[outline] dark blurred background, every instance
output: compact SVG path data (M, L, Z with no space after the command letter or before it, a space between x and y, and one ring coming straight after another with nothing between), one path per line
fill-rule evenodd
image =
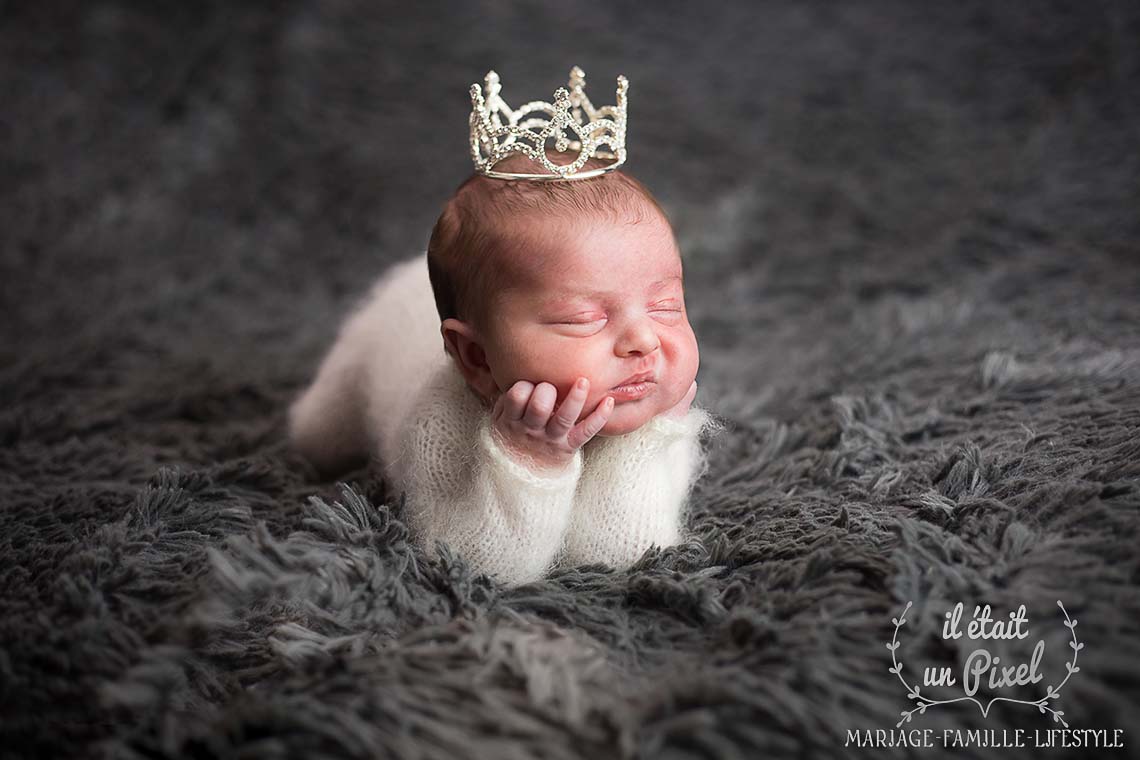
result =
M1135 703L1127 599L1135 599L1135 526L1096 500L1135 498L1136 375L1140 367L1140 4L1133 2L648 2L0 2L0 690L1 728L49 754L80 756L89 741L131 731L178 731L167 705L199 705L154 688L131 693L156 716L152 724L110 719L96 696L138 662L143 646L166 643L209 569L204 552L264 520L278 537L300 528L306 498L332 494L284 444L284 409L313 373L345 313L388 264L421 251L445 198L468 174L468 86L496 69L509 104L550 97L578 64L595 105L611 103L617 74L630 78L627 170L649 185L671 216L685 257L688 305L702 348L701 401L730 421L694 523L712 544L723 534L748 539L716 562L740 569L745 584L702 573L707 595L782 621L763 633L816 664L837 651L813 605L765 591L791 577L820 599L822 535L842 558L877 552L859 586L827 586L848 601L875 584L874 615L850 616L838 637L859 653L842 666L882 675L880 631L870 627L932 576L888 542L887 516L902 515L938 545L960 539L983 546L946 572L978 593L1022 599L1055 587L1089 603L1082 619L1118 635L1091 648L1104 666L1072 709L1116 721ZM639 631L674 625L675 638L643 634L636 647L678 646L705 662L718 620L680 621L646 611ZM772 658L756 665L764 683L797 685L780 699L829 699L824 673ZM988 574L998 545L1044 568L1008 581ZM998 518L1014 510L1048 537L1007 546ZM860 688L881 689L883 720L862 727L887 728L901 697L868 675ZM416 598L461 599L473 586L432 581ZM767 723L786 742L824 741L819 730ZM653 605L646 593L626 599L632 617ZM390 495L367 478L363 491L378 505ZM964 503L984 523L956 522ZM250 624L251 650L269 635ZM738 703L758 688L742 679Z
M921 282L958 278L972 261L992 262L1036 245L1071 246L1073 259L1103 254L1106 267L1131 265L1140 229L1139 14L1132 2L962 3L392 3L330 2L215 3L3 3L0 7L0 279L5 310L0 345L6 364L33 355L42 369L98 346L101 359L156 376L172 369L176 377L203 363L228 374L301 381L350 302L387 263L422 249L442 202L471 169L467 146L468 86L494 67L510 104L551 96L575 63L585 69L595 103L611 103L616 74L630 78L629 170L650 186L673 216L695 293L708 279L719 289L717 302L692 304L715 364L718 347L800 355L764 357L768 381L811 371L809 323L838 315L819 314L839 288L868 297L913 292ZM793 314L777 303L749 324L717 317L730 304L806 294ZM724 394L760 371L737 358L724 365ZM892 281L873 262L889 261Z

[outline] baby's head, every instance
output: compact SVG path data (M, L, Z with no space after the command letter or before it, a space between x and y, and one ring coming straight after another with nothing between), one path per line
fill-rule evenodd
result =
M472 389L488 404L519 380L551 383L557 390L556 409L580 375L589 378L591 388L581 417L588 415L605 395L615 395L615 407L600 435L620 435L633 431L681 401L695 379L699 362L697 343L685 311L681 258L668 219L648 190L628 174L615 170L591 179L544 182L492 179L476 173L462 184L446 205L433 230L428 249L429 270L446 349ZM537 171L529 158L515 154L495 166L500 171ZM645 376L648 390L637 397L613 389Z

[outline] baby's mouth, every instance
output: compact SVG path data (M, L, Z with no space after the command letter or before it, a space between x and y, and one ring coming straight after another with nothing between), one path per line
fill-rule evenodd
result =
M607 394L614 397L615 403L621 403L637 400L643 398L653 392L656 387L656 382L649 380L642 380L642 381L624 384L611 389Z

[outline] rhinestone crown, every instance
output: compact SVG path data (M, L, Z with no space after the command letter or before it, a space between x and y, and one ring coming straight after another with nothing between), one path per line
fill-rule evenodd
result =
M501 87L498 74L492 70L484 78L486 97L477 83L470 86L473 107L469 122L471 155L477 172L493 178L537 180L583 179L600 175L621 166L626 160L625 142L628 80L622 75L617 76L616 105L595 109L584 92L586 74L575 65L570 72L568 87L555 90L553 104L543 101L528 102L516 110L510 109L500 96ZM513 153L524 154L543 166L548 174L496 172L492 169L499 161ZM579 154L573 162L563 165L552 163L546 153L546 141L553 137L558 152L575 151ZM613 160L609 165L581 172L577 171L592 157ZM599 150L604 145L610 150Z

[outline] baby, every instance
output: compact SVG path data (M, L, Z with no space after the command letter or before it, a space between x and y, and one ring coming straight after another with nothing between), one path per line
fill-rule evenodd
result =
M432 554L436 539L446 542L474 568L510 585L537 580L553 567L600 563L626 568L654 545L665 547L682 541L683 511L690 488L706 466L699 435L715 425L707 411L691 406L697 389L698 345L686 315L681 258L669 221L649 191L631 175L616 170L588 179L549 182L505 181L474 173L450 197L432 231L427 253L393 266L344 325L312 384L289 410L290 437L294 447L327 476L345 470L375 450L389 483L406 495L406 520L413 538ZM518 154L499 162L497 170L530 171L537 164Z

